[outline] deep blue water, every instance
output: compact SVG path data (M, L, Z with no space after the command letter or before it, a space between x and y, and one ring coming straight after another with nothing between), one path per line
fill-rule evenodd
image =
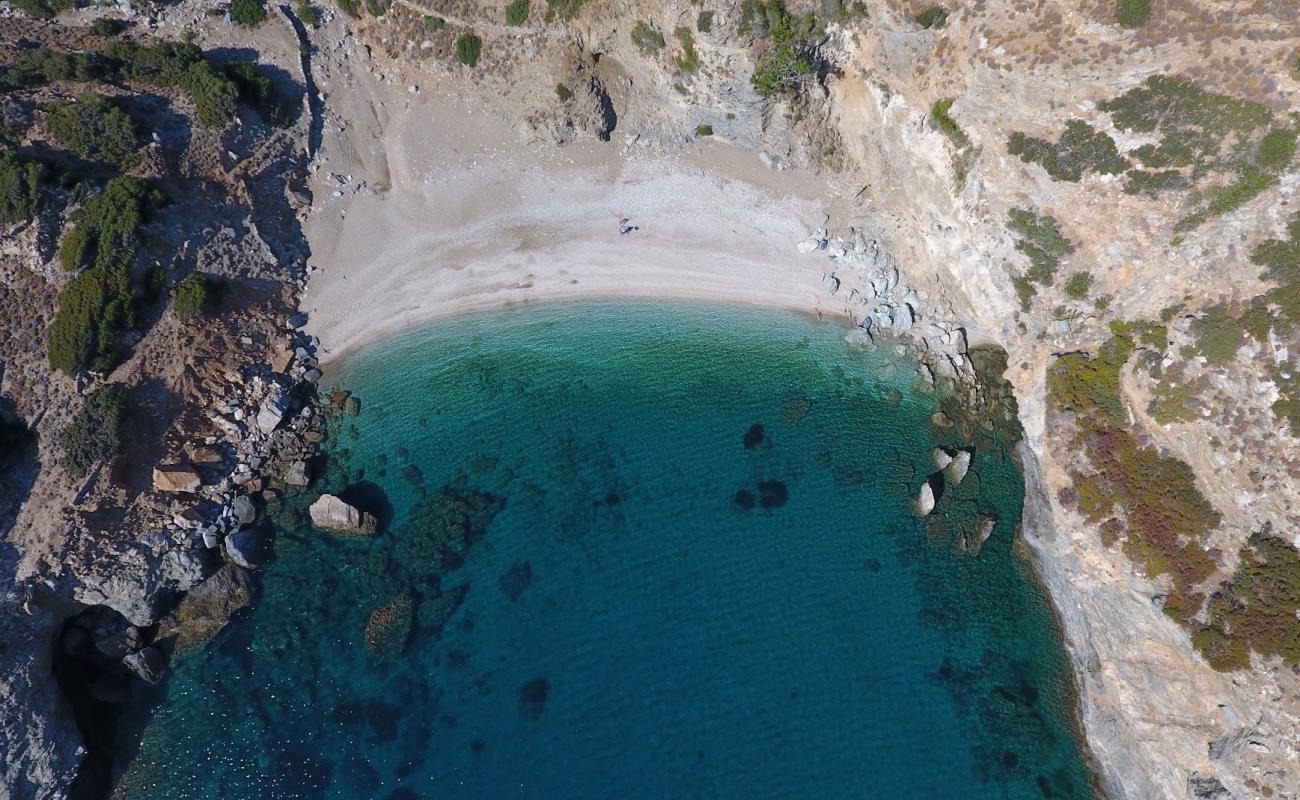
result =
M383 533L374 541L347 541L294 523L289 506L304 510L314 494L277 509L276 553L253 609L203 651L179 658L122 787L131 798L832 798L1090 798L1089 775L1073 731L1070 677L1055 622L1014 541L1022 499L1021 479L1000 438L930 425L940 398L916 384L914 366L900 357L847 344L837 326L779 313L668 304L590 303L548 306L447 320L364 349L328 378L361 398L361 415L339 419L322 485L385 510ZM944 493L933 521L917 520L910 505L936 443L978 447L971 475ZM415 607L411 638L384 641L401 654L383 661L366 644L370 613L399 596ZM978 556L958 544L986 515L999 522Z

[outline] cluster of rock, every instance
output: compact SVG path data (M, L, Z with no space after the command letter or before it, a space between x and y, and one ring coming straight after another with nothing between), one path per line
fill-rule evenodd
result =
M199 502L174 516L169 527L170 538L182 548L222 549L228 561L253 570L263 563L268 551L264 530L258 523L260 505L277 497L280 490L306 488L312 477L310 465L318 444L326 438L325 421L314 401L315 387L322 375L316 355L317 339L299 332L306 319L301 316L288 320L285 347L273 357L269 366L255 367L247 378L228 372L209 409L209 420L218 434L206 437L202 442L187 444L180 455L165 459L153 469L154 488L158 491L193 495Z
M946 485L958 486L968 473L973 455L967 450L957 450L935 447L931 453L931 459L935 468L921 485L914 502L918 515L924 517L931 514Z
M878 241L853 228L846 237L832 237L825 228L819 228L796 246L800 253L824 253L833 264L823 277L823 284L828 294L843 298L858 327L870 341L878 338L907 339L913 344L923 365L922 378L931 383L936 377L969 378L974 374L967 353L968 344L966 330L951 306L934 302L924 291L909 284L893 257Z
M166 658L159 648L148 642L146 632L110 609L99 605L73 619L61 637L60 646L62 656L79 662L93 677L85 682L84 689L90 698L103 703L121 703L130 698L132 675L149 683L159 682L165 670Z

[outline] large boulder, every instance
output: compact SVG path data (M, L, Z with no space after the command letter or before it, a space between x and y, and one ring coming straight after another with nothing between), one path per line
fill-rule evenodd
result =
M377 530L377 520L373 515L359 510L332 494L324 494L308 509L314 526L335 534L352 537L373 537Z
M180 464L160 464L153 469L153 485L155 490L176 493L193 493L198 491L202 484L201 477L192 466Z
M256 418L256 424L263 434L269 434L279 426L287 414L291 406L289 394L281 387L277 385L272 387L261 403Z
M971 465L971 453L961 449L943 469L947 480L954 486L959 485L966 475Z
M149 684L157 683L162 677L166 667L166 658L157 648L149 645L136 652L129 654L122 659L122 663L136 675Z
M917 514L922 517L928 516L934 509L936 501L934 492L928 480L921 485L917 496L914 501Z
M224 542L227 555L232 562L247 569L255 569L260 568L267 558L269 549L265 532L259 527L249 527L230 534L226 536Z

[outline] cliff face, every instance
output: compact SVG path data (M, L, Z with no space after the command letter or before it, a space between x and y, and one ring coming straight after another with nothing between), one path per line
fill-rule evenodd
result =
M980 1L917 21L926 4L901 0L772 4L643 0L533 0L527 20L505 25L505 3L348 2L356 18L322 5L317 26L277 14L250 33L207 14L220 3L190 0L164 8L131 35L175 40L191 29L206 50L254 49L306 110L292 126L275 132L250 116L220 131L175 125L176 91L135 98L172 124L135 172L165 186L175 202L151 233L168 282L197 269L238 285L225 319L187 327L160 308L113 373L91 382L51 373L44 360L49 312L70 276L56 265L64 208L0 230L0 393L41 437L1 478L16 489L0 497L0 595L7 633L0 657L0 796L62 797L83 755L77 733L49 675L60 624L83 603L106 604L147 625L222 559L205 559L185 512L198 504L154 490L149 470L202 444L232 445L227 474L240 458L271 387L247 379L312 363L283 348L294 336L276 316L296 303L308 271L299 221L320 206L301 186L306 173L329 193L390 192L390 159L380 144L404 96L427 90L473 97L535 147L592 138L649 154L688 151L704 136L761 154L778 184L786 167L814 168L825 179L829 235L872 244L946 319L963 321L962 341L1005 347L1026 433L1022 454L1029 488L1023 530L1057 606L1081 683L1085 730L1109 795L1128 797L1300 797L1300 685L1293 653L1243 633L1263 601L1240 565L1259 562L1254 536L1293 535L1297 520L1293 301L1287 289L1289 224L1296 215L1300 35L1290 0L1122 2L1150 14L1118 24L1112 0ZM129 385L148 399L128 457L76 479L57 467L59 434L101 380ZM1121 428L1133 454L1150 452L1170 490L1213 511L1166 541L1145 539L1151 500L1106 467L1096 433L1112 442ZM94 11L74 11L47 25L9 15L4 39L98 47L87 28ZM78 95L85 86L61 83L0 106L6 127L40 121L35 105ZM1094 409L1063 393L1071 364L1093 369L1119 346ZM204 496L208 517L237 493L228 479ZM856 323L873 313L829 280ZM457 55L467 35L482 46L471 65ZM357 183L338 165L360 164L370 183ZM1195 568L1180 572L1170 556L1193 555ZM418 137L418 120L404 119L402 135ZM352 91L364 70L367 92Z

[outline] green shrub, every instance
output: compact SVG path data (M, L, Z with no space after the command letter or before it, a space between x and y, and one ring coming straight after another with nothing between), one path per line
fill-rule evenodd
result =
M696 24L696 29L701 33L707 33L711 32L713 23L714 15L714 11L700 11L697 17Z
M1061 234L1056 221L1051 216L1039 216L1025 209L1012 209L1009 213L1008 228L1017 234L1016 249L1030 260L1030 267L1022 277L1012 280L1019 296L1022 310L1026 310L1037 292L1033 285L1050 286L1053 282L1056 269L1063 258L1073 253L1075 246Z
M1208 623L1193 637L1193 642L1214 668L1225 671L1249 666L1248 650L1265 657L1278 656L1291 666L1300 663L1300 570L1300 553L1289 542L1275 536L1267 529L1253 534L1239 553L1239 564L1231 580L1223 584L1208 605Z
M209 280L202 273L194 272L182 279L177 287L173 301L173 311L180 321L186 321L205 312L210 302Z
M666 41L662 33L649 24L643 21L638 21L631 31L631 40L645 55L652 55L666 46Z
M1082 300L1086 299L1091 288L1092 280L1092 276L1087 272L1080 272L1072 275L1066 284L1064 290L1067 296L1076 300Z
M521 26L527 21L530 9L530 5L529 0L512 0L507 6L505 12L505 19L507 24L513 26Z
M968 143L969 139L949 114L951 107L956 100L952 98L936 100L931 109L931 117L941 131L947 136L959 147L963 147Z
M201 123L210 127L223 127L234 119L239 90L232 80L205 59L202 50L191 43L177 42L164 42L150 47L124 41L113 41L102 52L102 56L109 60L111 68L119 79L159 86L174 86L183 89L195 104L197 118Z
M107 37L119 35L126 29L127 25L125 21L102 17L94 19L91 25L91 30L94 35Z
M320 18L317 9L306 0L297 0L294 9L295 15L308 27L315 27L319 24Z
M1120 174L1126 171L1130 164L1120 155L1113 139L1104 132L1097 131L1081 120L1070 120L1065 131L1055 143L1016 132L1010 137L1008 151L1026 163L1038 163L1053 179L1077 183L1086 173Z
M136 294L131 275L131 267L139 245L138 231L151 205L161 197L146 181L135 178L114 178L97 194L90 197L72 219L74 226L63 242L60 255L63 266L71 271L85 266L84 271L66 285L58 297L56 313L51 324L48 352L51 367L72 374L85 368L104 372L116 363L118 339L121 333L136 325Z
M1151 0L1118 0L1116 7L1116 21L1125 27L1136 28L1143 26L1151 19Z
M1284 171L1294 159L1297 148L1297 131L1286 129L1273 129L1261 139L1256 155L1256 164L1263 171L1273 173L1279 173Z
M742 29L755 24L760 33L770 40L756 64L751 82L760 97L795 94L807 78L817 72L814 57L816 22L811 13L796 18L787 11L782 0L748 0L742 7ZM746 21L746 13L751 18Z
M558 98L561 102L565 102L572 98L573 94L572 90L563 84L557 84L555 91Z
M389 0L363 0L367 10L374 18L380 18L385 15L388 7Z
M481 53L482 41L478 36L466 33L460 36L456 43L456 55L460 63L472 68L477 64Z
M48 19L63 11L74 7L76 3L72 0L11 0L12 5L30 16L44 19Z
M283 98L276 89L272 81L258 65L252 62L235 62L224 65L223 71L236 86L240 100L256 110L269 123L277 127L286 127L292 123L295 115L292 105Z
M936 6L927 9L916 15L915 20L916 24L925 29L940 29L944 27L948 18L947 12L940 7Z
M37 162L27 161L21 159L8 150L0 150L0 225L6 225L29 219L40 210L42 203L42 188L46 173L45 166Z
M440 16L429 15L424 18L424 23L426 31L433 33L443 30L446 26L446 20Z
M127 391L119 384L106 384L89 395L68 426L59 434L60 466L74 477L83 477L98 462L114 458L120 450L128 400Z
M708 124L699 124L696 129L696 135L701 137L712 136L714 132L712 126Z
M76 101L55 103L47 109L47 123L50 131L56 141L78 157L112 166L118 171L128 170L138 159L138 138L135 123L127 113L103 95L93 94L83 96Z
M359 19L360 15L360 10L355 0L336 0L336 4L345 15L352 19Z
M257 26L267 18L267 12L263 0L231 0L228 10L232 21L239 25L250 26Z
M0 90L28 89L54 81L85 82L103 78L110 74L109 66L96 55L80 53L62 53L42 48L18 53L9 67L0 69Z
M1211 365L1224 365L1234 360L1237 352L1245 342L1245 332L1240 320L1230 315L1226 304L1219 303L1205 309L1199 317L1193 320L1191 329L1196 338L1193 348L1195 353L1204 357Z
M674 36L678 41L682 50L682 54L675 58L674 62L678 69L685 72L694 72L698 70L700 64L698 56L694 46L693 34L689 28L684 26L678 26L674 31Z

